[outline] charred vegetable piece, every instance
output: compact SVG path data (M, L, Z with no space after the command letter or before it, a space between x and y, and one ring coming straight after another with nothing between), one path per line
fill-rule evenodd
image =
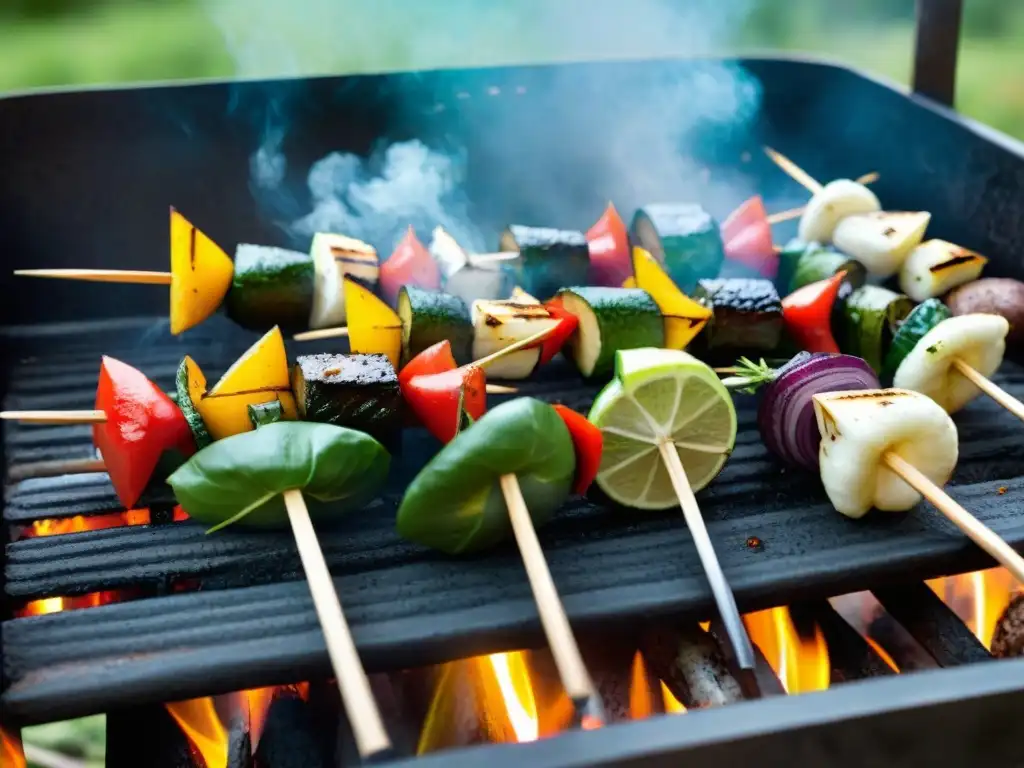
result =
M685 292L692 292L700 279L718 277L724 258L724 249L718 223L698 204L653 204L638 210L633 219L632 230L634 241L652 254L665 269L678 287Z
M635 286L649 293L658 306L663 316L665 329L664 348L682 350L701 332L712 315L711 310L685 295L675 284L654 257L640 247L634 249L632 261L635 275Z
M258 404L248 406L248 411L249 417L254 429L283 420L284 413L280 402L276 401Z
M427 290L439 290L441 286L441 276L440 267L417 237L411 225L392 254L380 268L380 283L383 296L390 304L395 305L400 289L407 285Z
M388 358L395 369L400 366L402 345L403 329L401 319L397 313L366 286L351 277L346 276L343 281L349 316L349 344L351 352L362 354L382 354Z
M106 413L106 422L93 425L93 440L102 457L119 500L126 509L132 509L151 480L158 482L164 478L154 476L166 453L177 458L169 464L178 465L194 453L196 448L189 425L179 409L163 391L138 370L116 359L103 356L98 381L95 408Z
M313 300L314 278L315 271L312 258L306 254L278 248L241 243L236 250L233 282L227 297L227 311L232 320L243 327L254 330L262 330L275 325L289 331L302 330L308 325Z
M314 290L309 322L310 328L322 328L343 325L346 321L345 298L342 279L348 274L371 286L376 285L380 272L377 252L373 247L361 241L338 234L326 233L316 233L313 238L311 251L315 272Z
M242 355L212 388L197 399L193 393L193 401L212 437L216 440L253 429L247 406L277 400L281 402L285 419L296 419L295 401L290 388L288 364L283 338L279 328L274 327Z
M833 241L837 249L855 258L865 266L872 275L885 278L896 273L912 250L920 244L931 217L929 212L898 212L878 211L845 217L837 225L833 234Z
M292 385L301 418L307 421L332 424L366 432L385 445L392 444L398 438L402 425L402 399L397 374L387 357L377 354L316 354L298 357L292 371Z
M302 422L280 422L263 426L248 434L240 434L216 442L196 454L168 478L178 501L190 517L208 526L211 532L232 524L256 528L288 528L289 520L282 497L285 490L301 489L313 521L318 524L329 523L375 499L386 482L390 463L389 453L370 436L354 430L331 425Z
M619 287L625 279L631 275L631 251L627 227L611 202L598 221L585 233L588 243L590 264L589 275L589 285Z
M171 276L170 299L170 329L172 334L179 334L199 324L214 314L222 303L231 285L234 267L230 258L219 246L172 207L170 213L170 260Z
M552 316L550 311L542 305L520 304L510 301L480 301L473 302L472 311L474 334L472 353L473 359L477 360L558 324L560 320ZM539 345L508 354L488 367L488 373L493 379L523 379L529 377L539 364L543 347Z
M728 279L724 280L700 280L694 297L705 306L713 310L713 315L705 330L708 350L725 348L739 350L770 351L778 347L784 323L780 298L770 280Z
M589 268L589 249L587 240L583 233L578 231L511 225L502 235L500 245L502 252L519 252L520 256L512 268L518 271L520 283L527 292L545 300L551 297L561 288L568 285L587 284Z
M614 372L616 351L644 347L663 347L665 340L664 320L657 304L648 292L638 289L592 287L574 287L561 290L558 296L564 309L577 317L579 324L575 334L567 341L564 351L584 377L608 377Z
M195 404L203 395L206 391L207 383L205 377L199 367L189 356L185 356L180 363L176 376L176 387L175 392L178 406L188 425L198 450L212 443L212 438Z
M473 327L467 306L460 298L440 291L430 291L407 285L398 292L397 310L402 326L402 361L407 362L424 350L446 338L451 342L452 352L459 363L470 362L472 353Z
M534 524L539 527L547 521L568 497L573 484L575 465L574 448L568 429L551 405L529 398L519 398L497 406L444 447L411 482L399 508L396 522L398 533L405 538L450 554L475 552L495 545L511 536L511 525L499 481L502 474L515 473Z
M881 371L884 357L891 345L893 337L900 325L913 308L913 303L905 296L874 285L866 285L854 291L847 299L843 309L843 321L840 335L840 344L844 352L863 358L877 374Z
M900 272L900 287L911 299L921 302L944 294L956 287L978 279L988 260L979 254L943 240L933 239L922 244L913 250L904 263Z
M881 377L883 382L891 382L901 362L927 333L938 324L952 316L950 311L939 299L929 299L915 307L900 324L885 356Z
M860 262L835 250L816 243L811 243L803 248L796 260L788 291L793 292L807 285L827 279L840 272L845 272L846 276L840 288L838 299L842 302L856 289L864 285L866 278L866 269ZM784 259L790 251L784 252ZM800 246L793 245L794 250Z

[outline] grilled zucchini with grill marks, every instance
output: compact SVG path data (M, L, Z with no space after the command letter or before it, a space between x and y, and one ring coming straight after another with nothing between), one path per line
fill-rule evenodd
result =
M508 265L518 274L522 285L527 292L545 300L551 297L562 287L587 283L589 264L589 248L584 233L577 231L511 225L502 235L499 248L505 252L518 252L520 257Z
M961 285L979 279L987 260L984 256L944 240L932 239L914 249L903 264L900 274L900 288L912 299L919 302L942 295Z
M784 325L780 298L772 282L764 279L736 279L700 280L694 298L714 312L703 333L708 350L727 349L760 352L772 351L778 347Z
M472 351L473 327L469 311L461 298L444 292L424 290L413 286L404 286L398 293L397 310L402 326L402 355L403 365L424 350L445 339L450 340L453 356L460 365L470 362Z
M308 254L273 247L245 244L240 244L236 250L233 281L227 296L227 311L232 320L243 327L254 330L261 330L276 325L288 331L302 330L308 326L313 297L315 271L312 259Z
M402 426L402 401L397 374L386 356L379 354L316 354L298 357L293 367L291 380L300 416L307 421L333 424L365 432L386 446L394 446L399 439Z
M559 292L558 297L564 309L577 317L579 324L576 331L566 344L562 352L574 362L583 377L609 377L614 371L616 351L621 350L648 347L663 347L665 342L665 326L661 310L648 292L638 289L599 287L571 287Z
M838 337L841 349L846 353L861 357L879 374L882 370L883 360L892 343L893 337L899 326L913 309L913 304L908 297L875 285L865 285L852 293L844 303L842 329Z
M698 280L717 277L724 260L724 249L718 223L698 204L653 204L636 211L632 225L633 240L654 256L681 290L688 293L692 292Z

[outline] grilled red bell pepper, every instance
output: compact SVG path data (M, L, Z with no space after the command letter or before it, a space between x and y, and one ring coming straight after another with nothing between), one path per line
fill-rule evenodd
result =
M586 235L589 247L590 267L590 284L599 286L620 287L625 279L632 275L632 262L627 228L613 204L609 203L601 217L590 229Z
M744 264L756 270L766 279L774 279L778 273L779 257L774 248L771 229L762 198L756 194L739 206L721 225L721 232L725 256L732 261Z
M568 428L575 448L576 462L574 492L580 495L584 494L596 477L601 461L603 445L603 436L600 430L581 414L563 405L555 404L553 406Z
M426 349L411 360L399 373L399 382L403 398L417 417L435 437L446 443L456 436L462 424L464 411L474 422L486 412L486 377L483 369L471 364L458 368L448 340L443 340Z
M786 297L781 302L784 322L788 333L808 352L838 353L840 350L831 331L831 315L838 293L847 273L843 270L826 279L809 284L798 289Z
M559 320L553 331L541 341L541 349L540 364L546 364L557 354L576 330L579 322L576 316L564 309L560 300L552 300L544 305L550 314Z
M403 285L413 285L424 289L437 290L441 287L441 276L438 264L419 240L411 225L390 257L381 265L379 279L383 296L390 305L395 305L399 291Z
M95 407L106 414L106 421L93 426L93 441L99 450L121 504L128 509L133 508L150 481L165 451L177 451L184 459L196 452L194 439L185 418L175 403L158 387L138 370L116 359L104 356L101 363Z

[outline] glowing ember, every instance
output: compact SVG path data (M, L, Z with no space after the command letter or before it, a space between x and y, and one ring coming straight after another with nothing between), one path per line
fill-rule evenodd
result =
M207 768L226 768L229 748L228 736L216 712L212 696L203 698L166 704L166 708L187 736L191 745L201 756Z
M98 606L118 602L131 592L119 591L103 591L74 597L52 597L28 602L22 609L15 611L15 617L34 616Z
M0 764L5 768L26 768L26 762L21 741L19 735L0 726Z
M144 525L150 523L150 514L149 509L144 508L101 515L89 516L77 516L66 518L36 520L23 534L24 538L42 537L105 529L130 525Z
M637 652L633 657L629 697L629 711L631 719L644 719L651 716L654 712L654 703L649 684L645 662L641 654Z
M527 665L523 652L492 654L488 658L497 682L508 718L518 742L535 741L538 736L538 717Z
M926 583L964 622L986 648L990 648L996 623L1016 592L1021 591L1021 587L1003 567L931 580Z
M889 654L873 639L868 635L862 635L867 643L892 670L898 673L901 671L898 666Z
M828 689L830 682L830 665L827 645L819 627L815 624L813 638L803 638L797 633L788 609L784 606L745 615L744 620L752 641L759 647L769 663L775 671L787 692L793 694Z

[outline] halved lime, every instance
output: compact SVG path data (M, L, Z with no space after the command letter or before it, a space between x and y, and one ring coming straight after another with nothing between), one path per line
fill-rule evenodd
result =
M696 492L710 483L720 471L734 446L737 428L735 409L730 394L709 367L686 352L653 348L618 351L616 358L616 377L597 396L588 417L603 432L604 448L596 482L609 497L623 505L644 509L666 509L679 504L659 449L662 443L670 442L675 445L692 489Z

